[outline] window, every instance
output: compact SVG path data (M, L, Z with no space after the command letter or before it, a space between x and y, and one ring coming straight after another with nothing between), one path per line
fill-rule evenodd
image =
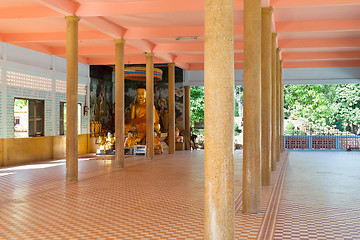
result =
M65 135L66 131L66 103L64 102L60 102L60 135ZM77 121L78 127L78 134L81 134L81 121L82 111L82 107L81 103L78 103L78 123Z
M14 137L17 138L44 136L44 100L28 99L23 99L15 98L14 103Z

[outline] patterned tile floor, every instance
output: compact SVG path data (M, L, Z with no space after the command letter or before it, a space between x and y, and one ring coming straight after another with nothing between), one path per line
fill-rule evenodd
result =
M144 156L134 156L125 160L126 169L115 169L111 160L94 160L94 156L79 158L79 182L65 182L65 161L61 160L23 166L0 168L0 220L1 226L0 239L203 239L203 219L204 151L184 152L171 155L165 154L157 155L153 161L146 161ZM278 163L278 170L272 173L272 186L262 187L262 211L257 214L243 214L240 208L236 215L236 239L257 239L273 188L283 163ZM235 151L235 191L239 197L241 191L242 151ZM241 198L236 202L241 205Z
M274 239L278 240L287 239L360 239L360 152L291 152L289 155L289 163L282 194L278 216L275 231Z
M174 155L161 154L156 156L154 161L146 161L144 156L137 156L125 159L126 169L119 169L112 167L112 161L89 158L79 158L79 182L65 182L65 161L61 160L23 166L0 168L0 220L1 226L0 239L203 239L203 192L204 176L203 151L178 152ZM238 239L255 239L260 226L264 211L260 214L242 214L240 210L236 217L236 233ZM242 151L236 151L235 157L236 179L235 188L237 193L241 191ZM266 199L263 199L263 208L266 209ZM271 191L269 186L265 193Z

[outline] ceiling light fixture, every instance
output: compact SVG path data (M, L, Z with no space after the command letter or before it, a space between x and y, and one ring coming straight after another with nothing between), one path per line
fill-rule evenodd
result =
M198 38L198 36L183 36L179 37L176 37L176 40L197 40Z

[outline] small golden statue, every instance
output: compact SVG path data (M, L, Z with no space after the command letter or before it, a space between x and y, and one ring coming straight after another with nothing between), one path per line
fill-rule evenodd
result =
M154 153L158 153L157 154L164 152L163 151L162 145L161 145L159 136L158 136L156 131L154 131Z
M135 146L136 144L135 138L132 131L130 131L127 133L127 137L125 141L125 148L134 148L134 144Z

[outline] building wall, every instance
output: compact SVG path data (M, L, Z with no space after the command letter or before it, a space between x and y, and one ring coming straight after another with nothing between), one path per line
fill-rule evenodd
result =
M60 102L66 102L66 60L58 57L30 50L0 42L0 166L18 164L44 160L57 159L65 157L65 136L59 136L60 132ZM24 138L14 138L14 98L20 98L39 99L45 101L45 108L44 137ZM79 63L79 90L78 101L82 106L82 111L84 106L89 104L89 94L86 100L85 89L89 92L89 66L84 64ZM81 132L79 136L79 154L84 154L89 152L88 141L90 126L89 122L90 116L85 116L82 112L81 122ZM25 79L29 79L29 75L37 79L31 81L44 81L44 84L33 87ZM15 83L10 81L12 73L21 74L23 83L19 82Z

